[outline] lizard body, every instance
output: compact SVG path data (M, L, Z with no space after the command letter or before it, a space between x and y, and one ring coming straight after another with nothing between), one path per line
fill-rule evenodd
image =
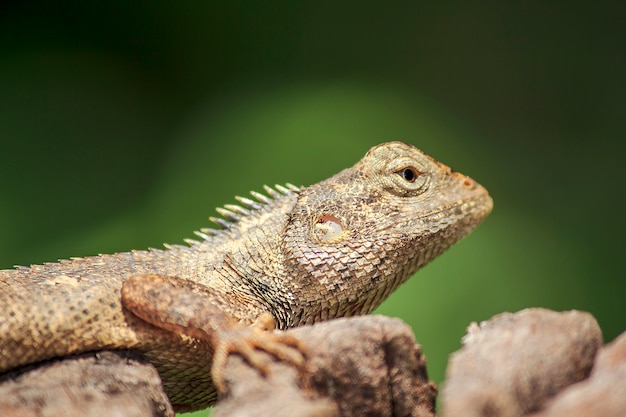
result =
M269 197L253 192L256 201L238 197L241 206L230 205L218 210L224 218L213 220L223 226L221 230L203 229L200 241L188 241L189 246L168 246L163 250L136 251L87 257L0 271L0 373L33 363L90 351L133 349L141 351L158 369L169 397L178 411L203 408L215 401L214 385L211 379L211 358L216 348L204 339L157 324L140 313L162 309L156 300L154 306L142 306L143 298L122 300L121 287L135 276L170 276L204 288L212 316L211 327L216 334L233 323L251 325L264 314L270 313L279 330L337 317L369 313L414 272L473 230L491 211L492 201L485 189L471 179L453 171L410 145L398 142L391 142L374 147L355 165L320 183L301 189L293 186L266 188Z

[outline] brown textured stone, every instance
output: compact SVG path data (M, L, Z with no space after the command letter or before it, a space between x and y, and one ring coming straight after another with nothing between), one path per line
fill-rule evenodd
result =
M551 401L542 412L533 415L532 417L618 417L626 416L626 331L611 343L602 348L597 357L592 371L588 379L573 385L564 390Z
M165 393L157 369L135 354L116 352L100 352L46 363L31 369L25 369L7 374L0 378L0 417L99 417L105 415L131 417L174 417L174 411Z
M380 316L371 316L335 320L325 323L293 329L289 333L305 342L308 362L304 373L299 374L295 369L280 361L272 361L269 376L265 379L237 355L231 356L227 364L227 372L231 387L230 392L219 404L214 413L214 417L236 416L365 416L390 417L394 416L433 417L437 390L434 384L427 379L426 361L414 339L411 329L399 320Z
M540 410L547 402L564 388L588 377L596 353L602 344L602 335L595 319L588 313L576 311L558 312L537 308L523 310L515 314L507 313L501 314L478 326L474 323L468 329L463 348L452 355L449 363L442 393L442 417L466 416L471 417L511 417L522 416Z

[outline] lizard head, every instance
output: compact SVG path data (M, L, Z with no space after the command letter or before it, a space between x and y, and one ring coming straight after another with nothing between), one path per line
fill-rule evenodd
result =
M317 313L301 318L306 323L333 317L369 313L413 273L473 230L490 213L493 203L486 189L468 177L452 170L411 145L399 142L389 142L374 147L355 165L326 180L302 190L289 219L283 243L283 249L290 268L297 268L293 275L300 277L289 284L299 303L307 306L306 311ZM318 309L312 308L313 300L327 300ZM317 294L309 300L306 294L312 288Z

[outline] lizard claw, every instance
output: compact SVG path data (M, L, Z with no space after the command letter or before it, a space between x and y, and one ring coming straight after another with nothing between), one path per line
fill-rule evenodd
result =
M213 382L219 393L227 393L227 387L225 375L225 369L229 354L240 354L247 363L256 369L265 377L270 373L269 366L272 361L268 356L261 353L262 351L280 360L293 365L300 369L304 366L305 360L303 347L299 339L280 331L273 331L273 319L270 314L265 312L252 327L241 326L220 332L216 337L213 356L212 375ZM269 316L272 325L268 327L268 320L265 314Z

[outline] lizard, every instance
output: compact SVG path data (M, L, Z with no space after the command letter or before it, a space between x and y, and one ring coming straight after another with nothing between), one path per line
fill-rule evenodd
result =
M494 203L485 188L470 178L453 170L408 143L390 141L371 148L358 163L310 187L283 186L265 187L266 194L251 192L252 198L236 197L239 203L216 209L221 216L210 219L221 227L203 229L183 245L165 245L164 249L140 250L70 259L0 271L0 373L51 359L104 350L137 350L158 369L167 395L178 412L205 408L217 401L216 387L222 380L220 369L226 355L239 352L254 363L254 352L257 348L298 364L302 357L291 353L302 348L279 331L338 317L368 314L416 271L476 228L491 211ZM193 303L186 304L184 293L199 294L206 304L202 310L212 312L199 326L184 317L193 317ZM258 329L254 334L240 333L241 329Z

